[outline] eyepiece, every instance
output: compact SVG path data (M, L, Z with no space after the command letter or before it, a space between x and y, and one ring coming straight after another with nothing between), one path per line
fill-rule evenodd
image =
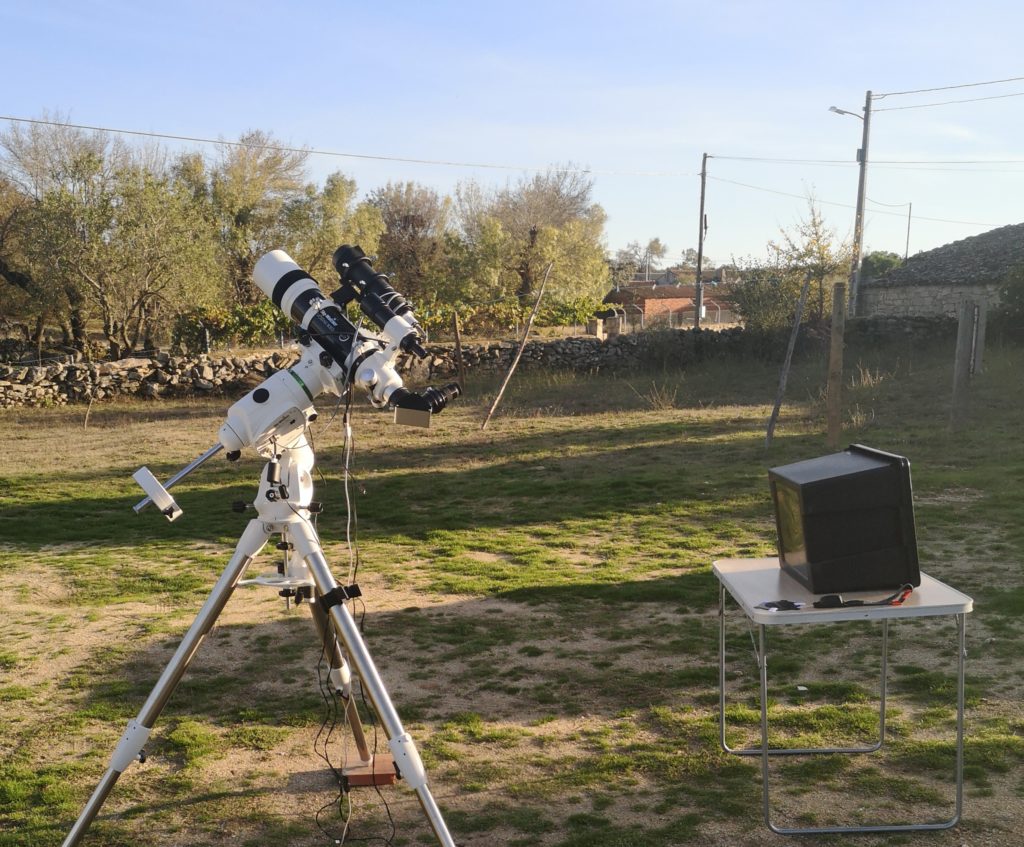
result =
M440 387L428 387L421 392L413 392L403 388L398 388L391 394L388 402L394 407L432 413L439 413L444 410L449 403L461 394L461 385L453 382Z
M428 387L423 391L423 395L427 401L433 413L439 413L445 409L447 405L461 394L461 387L457 382L452 382L439 388L435 387Z

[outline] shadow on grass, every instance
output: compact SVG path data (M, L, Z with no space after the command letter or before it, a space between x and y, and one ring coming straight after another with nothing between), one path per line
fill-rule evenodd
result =
M357 481L366 494L356 497L363 531L378 536L396 532L420 539L434 531L510 526L604 516L667 513L680 504L703 504L709 515L746 517L757 511L768 513L766 470L770 465L815 452L811 437L780 438L779 447L766 458L760 438L749 436L749 419L697 425L685 421L622 427L588 427L560 433L544 432L504 438L499 445L488 442L369 451L359 457L359 466L372 468ZM142 498L129 479L134 468L113 469L102 474L65 472L57 478L8 480L0 490L0 535L10 542L29 546L83 542L110 542L128 545L149 541L221 540L239 535L244 519L230 511L233 500L252 502L261 466L249 460L236 467L222 464L204 467L174 492L186 515L174 523L167 523L150 511L136 517L131 507ZM338 482L329 480L317 493L328 501L327 517L344 506ZM336 449L322 450L320 466L328 474L341 463ZM736 500L759 499L761 506L737 511ZM150 469L166 478L175 470L160 463ZM98 488L125 494L89 495Z

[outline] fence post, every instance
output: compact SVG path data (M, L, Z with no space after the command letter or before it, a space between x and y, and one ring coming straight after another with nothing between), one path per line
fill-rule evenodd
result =
M988 301L983 298L976 302L975 309L974 340L973 344L971 376L983 371L983 359L987 322L987 313Z
M950 426L953 431L961 429L966 422L968 407L969 381L975 364L974 353L978 337L979 311L977 304L970 300L964 300L960 306L954 366L952 405L950 419Z
M453 329L455 341L455 348L457 369L459 376L459 382L463 392L466 390L466 383L464 363L461 340L460 323L457 311L453 311Z
M808 273L805 277L796 309L793 324L781 373L775 402L768 423L766 434L765 449L770 448L786 388L792 358L796 343L802 317L808 294L812 274Z
M481 430L485 429L496 410L518 364L527 343L530 331L536 318L549 276L553 266L553 262L549 262L545 271L537 297L524 331L518 348L503 382L481 426Z
M836 283L833 292L833 305L830 344L830 352L827 385L827 446L831 449L838 449L841 436L841 413L844 340L847 304L845 283Z

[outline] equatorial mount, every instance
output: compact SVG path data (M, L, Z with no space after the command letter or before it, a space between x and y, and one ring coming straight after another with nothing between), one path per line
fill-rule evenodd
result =
M422 334L411 308L358 247L343 246L334 255L342 282L339 296L326 299L316 282L281 250L270 252L258 262L253 276L260 289L298 323L304 338L298 363L269 377L230 407L215 444L163 484L145 467L133 476L148 495L133 508L139 513L152 504L171 521L183 513L168 490L224 449L229 460L237 459L243 449L252 449L266 460L254 502L232 506L237 512L255 509L227 565L135 719L130 722L112 754L109 766L62 845L72 847L80 842L122 773L134 762L145 760L144 746L155 723L237 585L254 584L276 587L286 601L309 607L322 648L329 645L330 687L343 701L359 758L343 767L344 787L390 784L399 776L416 794L440 846L456 847L427 783L427 775L414 742L404 728L347 605L360 594L358 585L339 585L331 573L312 519L322 508L313 498L314 455L308 428L317 415L313 402L322 394L340 399L354 386L365 388L374 406L395 409L397 422L424 426L461 392L457 383L416 392L406 389L394 365L400 352L423 356ZM351 695L353 670L388 739L387 753L371 754ZM273 536L282 558L276 573L243 579L249 566ZM370 333L351 324L338 304L355 300L380 332Z

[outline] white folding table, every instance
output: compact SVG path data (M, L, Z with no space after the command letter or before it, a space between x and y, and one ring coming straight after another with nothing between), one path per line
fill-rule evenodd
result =
M719 602L719 709L720 743L724 751L739 755L758 755L762 761L763 807L765 824L778 834L819 834L857 832L908 831L948 829L957 824L962 812L963 786L965 626L965 615L973 609L972 598L925 574L921 573L921 583L901 606L853 606L825 609L814 608L813 603L819 598L780 568L777 557L754 559L727 559L714 562L713 571L720 583ZM804 755L824 753L867 753L879 750L884 744L888 649L888 622L893 619L954 615L958 631L955 788L954 814L949 820L933 823L884 824L869 826L779 827L771 819L769 776L769 757L775 755ZM768 740L767 675L767 627L790 624L817 624L859 620L882 621L881 674L878 739L874 744L858 747L770 748ZM761 745L745 749L731 748L726 741L725 686L725 605L728 592L750 621L758 626L759 635L756 655L760 678ZM787 599L804 605L791 611L773 611L757 607L759 603ZM877 599L886 593L881 591L868 593L843 593L843 599Z

